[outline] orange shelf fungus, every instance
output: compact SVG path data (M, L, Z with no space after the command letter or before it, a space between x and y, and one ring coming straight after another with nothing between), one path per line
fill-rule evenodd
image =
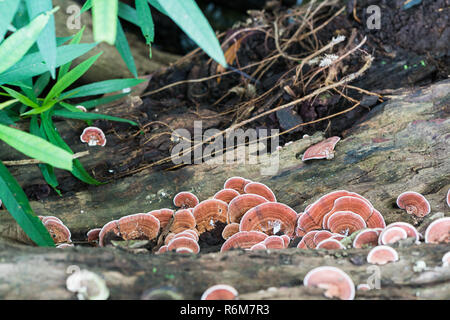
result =
M195 228L196 224L196 220L194 216L190 210L188 209L182 209L177 211L176 211L173 216L173 220L172 224L170 228L170 231L174 233L179 233L185 230L191 229Z
M160 247L156 253L157 254L161 254L167 252L167 245L164 245Z
M405 210L409 214L414 215L418 217L423 217L430 213L431 209L430 204L424 196L419 193L412 191L408 191L399 195L396 202L398 207Z
M292 238L294 237L297 218L297 213L290 207L284 204L276 202L265 202L249 210L242 218L240 224L240 231L250 231L252 230L261 231L269 235L279 234L277 233L285 234Z
M281 235L282 240L283 238L284 243L284 247L287 248L288 248L290 243L291 239L288 235L283 235L285 234Z
M179 192L173 199L173 203L176 207L184 209L190 208L194 208L199 202L199 200L196 195L190 192Z
M188 232L186 232L187 230L181 232L180 233L176 233L172 239L170 240L175 239L181 237L186 237L190 238L195 241L198 242L198 236L196 234Z
M386 228L397 227L399 227L405 230L408 238L411 237L416 239L416 243L418 243L420 239L420 235L416 228L412 225L408 223L404 222L396 222L388 225Z
M240 195L241 194L237 191L233 189L223 189L219 191L212 197L215 199L221 200L229 204L231 200Z
M231 200L228 206L228 216L229 222L233 223L239 223L244 214L249 210L263 203L268 202L266 198L256 194L243 194L238 196Z
M335 136L324 140L316 144L309 147L305 152L302 157L302 161L305 161L315 159L334 159L334 149L336 145L340 140L340 137Z
M222 238L226 240L230 237L238 232L239 232L239 223L232 223L227 225L226 225L222 232Z
M237 298L238 294L237 290L233 287L229 285L223 284L219 284L213 286L209 288L202 294L201 299L202 300L233 300Z
M188 229L186 230L185 230L177 234L176 235L176 236L184 234L190 235L194 240L198 242L199 240L199 236L196 230L194 229Z
M55 244L65 243L67 242L71 242L71 233L69 229L62 223L54 219L49 219L45 220L44 218L43 223L44 225L52 237Z
M264 184L257 182L252 182L247 184L244 188L244 192L248 194L256 194L261 196L271 202L276 202L276 197L272 190L267 186Z
M80 139L83 143L87 143L90 146L102 146L102 147L106 145L106 139L105 135L102 130L96 127L88 127L83 130L83 131L80 137Z
M267 249L283 249L285 248L285 244L283 239L279 236L269 236L263 242Z
M262 242L258 243L252 246L249 250L253 251L260 250L266 250L267 248L264 243L265 242Z
M227 179L224 184L224 189L233 189L237 191L241 194L244 194L244 189L245 185L246 185L251 182L251 181L241 177L232 177L228 179Z
M373 212L373 206L366 200L361 197L349 196L344 196L335 200L334 205L330 212L325 215L323 219L323 223L322 226L329 229L328 220L333 213L340 211L350 211L362 217L363 220L366 221L370 218Z
M403 228L394 226L394 227L387 228L383 230L379 236L378 244L382 245L392 244L394 243L407 238L407 233Z
M305 212L314 222L316 224L320 227L322 226L323 217L333 209L334 203L338 198L351 195L351 192L344 190L338 190L333 192L326 194L321 197L313 203L306 207ZM306 232L311 230L305 230Z
M322 241L326 239L331 238L333 235L334 234L327 230L320 230L314 235L314 239L313 240L315 245L316 245Z
M103 247L104 246L110 243L111 240L118 240L122 239L120 236L120 232L118 226L117 220L113 220L104 225L101 230L99 234L99 245Z
M351 211L338 211L331 214L328 219L327 223L327 227L331 232L346 235L350 235L356 231L366 228L366 224L363 218L359 215Z
M371 264L375 264L382 265L392 262L398 261L399 259L398 252L397 254L396 250L389 246L383 245L375 247L371 249L367 256L367 262Z
M370 228L380 228L384 229L386 226L386 224L384 218L380 212L374 208L373 207L373 212L371 216L366 220L367 227Z
M321 225L317 224L309 215L309 214L305 212L305 213L298 218L297 222L297 226L295 232L295 233L297 237L301 237L314 230L317 230L322 229Z
M361 231L355 236L355 237L352 244L353 248L374 247L378 245L378 241L379 235L377 231L372 229L366 229Z
M86 235L87 237L88 242L95 242L99 240L99 236L101 229L102 228L96 228L88 231Z
M337 250L345 249L345 246L339 241L335 239L325 239L316 245L316 249Z
M313 230L307 233L302 237L301 241L297 244L297 248L302 249L313 249L317 246L316 245L314 242L314 238L317 233L321 231Z
M355 296L355 287L354 283L350 277L345 272L338 268L329 266L322 266L314 269L307 273L303 281L304 286L309 287L315 287L325 289L324 295L328 298L338 298L342 300L353 300Z
M160 228L165 228L170 221L173 217L174 214L174 210L164 208L159 210L154 210L147 213L148 214L155 216L160 222Z
M252 246L265 240L268 236L267 234L257 231L241 231L228 238L223 244L220 251L223 252L234 248L250 249Z
M126 216L119 219L117 223L119 229L120 235L124 240L151 240L157 237L159 233L160 227L160 223L158 219L152 215L148 215L144 213L135 214Z
M185 236L187 237L175 237L168 243L167 248L168 251L174 251L178 249L179 248L188 248L193 251L192 252L196 254L200 252L200 248L198 244L195 240L190 237Z
M228 204L223 201L215 199L211 199L200 202L194 209L193 212L199 233L203 233L214 229L217 222L227 223L228 211Z
M450 217L445 217L436 220L429 225L426 230L425 235L425 243L450 243Z

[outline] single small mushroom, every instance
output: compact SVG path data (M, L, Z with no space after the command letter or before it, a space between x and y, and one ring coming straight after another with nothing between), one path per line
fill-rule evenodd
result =
M80 137L80 140L85 143L86 143L90 146L105 146L106 144L106 139L105 135L102 130L96 127L88 127L83 130L83 131Z
M97 242L99 239L99 235L101 231L101 228L96 228L89 230L86 234L88 242Z
M258 243L249 248L250 251L262 250L266 250L267 248L263 240L263 242Z
M243 194L238 196L231 200L228 206L228 215L230 223L239 223L246 212L251 209L262 203L269 202L266 198L256 194Z
M417 192L412 191L408 191L399 195L396 202L398 207L405 210L409 214L419 217L423 217L430 213L431 209L430 204L424 196Z
M178 249L176 248L187 248L191 249L193 253L197 254L200 250L200 248L198 244L195 240L190 237L184 236L180 237L175 237L168 243L167 248L168 251L174 251Z
M183 209L176 211L174 215L173 216L173 220L172 224L170 228L170 231L174 233L179 233L185 230L191 229L195 228L196 224L196 220L194 216L190 210L186 209Z
M213 286L209 288L202 294L201 299L202 300L233 300L237 298L238 294L237 290L233 287L229 285L223 284L219 284Z
M324 295L328 298L338 298L342 300L353 300L355 296L355 286L351 278L345 272L338 268L329 266L322 266L313 269L307 273L303 281L304 286L309 287L315 287L325 289Z
M196 195L190 192L179 192L173 199L174 206L184 209L190 208L194 208L199 202L199 200Z
M255 194L259 195L272 202L276 202L276 197L272 190L267 186L264 184L257 182L252 182L247 184L244 188L244 192L248 194Z
M338 211L331 214L328 219L327 223L327 227L331 232L346 235L350 235L356 231L366 228L366 224L363 218L359 215L351 211Z
M427 228L425 234L425 243L450 243L450 217L445 217L436 220L431 223Z
M224 189L233 189L237 191L241 194L243 194L245 185L251 182L251 181L241 177L232 177L228 179L227 179L224 184Z
M71 242L71 233L69 229L63 224L53 219L48 219L45 221L43 221L43 223L46 228L56 244Z
M229 204L234 198L240 195L241 194L237 191L233 189L223 189L219 191L212 197L215 199L221 200Z
M297 220L297 214L293 209L286 205L278 202L265 202L251 209L245 213L240 222L240 231L249 231L254 230L261 231L269 235L285 234L292 238L294 237Z
M302 157L302 161L305 161L315 159L334 159L334 149L336 145L340 140L340 137L335 136L324 140L314 145L309 147L305 152Z
M201 202L195 207L193 213L197 226L197 230L201 233L215 229L217 221L226 224L228 219L228 204L223 201L215 199L209 199Z
M255 244L264 241L268 236L267 234L257 231L240 231L229 238L224 242L221 248L220 252L222 252L235 248L249 249Z
M285 247L285 245L283 239L279 236L274 236L274 235L266 238L263 242L267 249L284 249Z
M352 244L353 248L374 247L378 245L378 241L379 235L377 231L373 229L368 228L368 229L361 230L355 237Z
M327 238L329 239L324 239L324 240L317 244L316 249L336 250L345 249L345 246L339 241L335 239Z
M379 245L381 246L377 246L370 250L367 256L367 262L371 264L375 264L382 265L392 262L398 261L400 259L396 250L389 246L383 245Z
M387 228L383 230L379 236L378 243L381 245L393 244L394 243L407 238L408 236L406 231L402 228L393 226L394 227Z
M231 223L227 225L226 225L222 232L222 238L226 240L234 234L237 234L235 233L239 232L239 223Z

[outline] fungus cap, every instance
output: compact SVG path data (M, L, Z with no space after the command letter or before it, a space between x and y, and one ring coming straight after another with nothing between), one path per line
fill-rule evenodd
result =
M317 246L316 245L314 242L314 238L317 233L321 231L313 230L308 232L302 237L302 238L300 242L297 244L297 248L302 249L313 249Z
M122 239L127 240L151 240L156 238L159 233L160 227L160 221L154 216L143 213L139 213L121 217L117 222L118 228Z
M196 224L196 220L192 212L188 209L181 209L177 211L176 211L173 216L173 220L172 224L170 228L170 231L175 233L179 233L185 230L191 229L195 228Z
M173 198L173 202L176 207L183 208L183 209L190 208L194 208L199 202L199 200L196 195L192 194L194 193L183 191L185 192L180 192Z
M405 210L409 214L414 215L418 217L423 217L428 214L431 210L430 204L424 196L417 192L412 191L408 191L399 195L396 202L398 207Z
M316 249L337 250L345 249L345 246L339 241L335 239L327 238L329 239L324 239L324 240L317 244Z
M342 300L353 300L355 296L355 286L351 278L345 272L338 268L329 266L322 266L311 270L306 275L303 281L304 286L309 287L316 287L320 288L325 289L324 295L328 298L338 298Z
M193 229L189 229L185 230L177 234L176 233L176 237L178 235L186 234L190 236L196 241L198 242L199 240L199 236L197 232Z
M156 253L157 254L159 254L167 252L167 245L164 245L160 247Z
M215 199L209 199L199 203L198 205L194 207L193 213L197 226L197 230L201 233L212 230L215 228L216 221L217 222L227 223L228 204L223 201Z
M315 159L330 159L334 158L334 149L336 144L340 141L340 137L333 136L309 147L305 152L302 157L302 161L305 161Z
M57 244L71 241L71 233L69 229L63 224L51 219L48 219L48 220L44 222L44 225L52 237L54 242Z
M293 209L286 205L278 202L265 202L249 210L242 218L240 224L240 231L249 231L254 230L261 231L270 235L277 234L280 232L287 235L292 238L294 236L297 219L297 214Z
M314 230L322 229L322 226L314 221L306 211L305 213L298 218L295 233L297 237L302 237L308 233Z
M268 202L268 200L262 196L255 194L243 194L238 196L231 200L228 206L228 219L230 223L239 223L246 212L251 209L263 203Z
M291 239L288 235L282 234L284 235L281 235L282 240L283 238L284 243L284 247L287 248L288 248L290 243Z
M267 186L264 184L257 182L252 182L247 184L244 188L244 192L248 194L256 194L261 196L271 202L277 202L276 197L272 190Z
M268 236L267 234L257 231L240 231L229 238L224 242L221 248L220 252L224 252L233 248L238 248L247 249L251 248L254 244L259 243L265 240Z
M279 236L269 236L263 242L267 249L283 249L285 248L285 244L283 239Z
M315 245L317 246L318 244L319 243L324 240L332 237L333 235L334 234L327 230L320 230L314 235L314 239L313 240Z
M86 235L87 235L87 240L90 242L98 241L99 239L99 235L101 231L101 228L95 228L90 230L89 230Z
M118 227L117 220L113 220L104 225L101 230L99 234L99 245L101 246L105 246L109 240L119 239L123 239L120 236L120 232Z
M373 247L378 245L378 241L379 235L377 231L372 229L365 229L358 232L358 233L355 237L352 244L353 248Z
M186 232L187 230L183 231L179 233L176 233L172 239L171 240L181 237L187 237L192 239L197 242L198 242L198 237L195 233L195 236L194 233L190 233Z
M241 194L243 194L245 185L246 185L251 182L251 181L241 177L232 177L228 179L227 179L224 184L224 189L233 189L237 191Z
M88 127L83 130L83 131L80 137L80 140L85 143L86 143L90 146L105 146L106 144L106 139L105 135L102 130L96 127Z
M259 243L258 243L252 246L249 250L253 251L258 250L266 250L267 248L264 243L264 241Z
M364 224L366 225L365 221L366 221L372 216L373 212L373 206L366 199L362 197L348 196L344 196L335 200L333 207L323 218L322 226L325 228L331 229L328 223L328 219L336 212L341 211L350 211L360 216L364 220Z
M200 248L198 244L195 240L190 237L184 236L180 236L182 237L175 237L168 243L167 248L168 251L172 251L177 249L178 248L187 248L191 249L193 253L197 254L200 250Z
M202 294L201 299L202 300L234 300L238 295L238 294L237 290L233 287L229 285L223 284L219 284L213 286L209 288Z
M160 228L165 228L173 217L174 213L174 210L164 208L159 210L154 210L147 213L148 214L155 216L160 222Z
M229 188L230 189L223 189L217 192L213 197L215 199L221 200L229 204L231 200L238 196L239 196L240 193L237 191L233 189Z
M354 232L366 228L366 224L363 218L359 215L351 211L338 211L331 214L328 219L327 224L328 229L332 232L346 235L350 235Z
M368 284L364 283L360 284L358 284L356 288L357 290L362 291L367 291L371 290L371 288Z
M384 229L386 226L386 224L383 216L379 211L374 208L373 207L373 211L371 215L366 221L367 227L370 228L374 229L376 228L380 228Z
M226 240L230 237L238 232L239 232L239 224L237 223L231 223L227 225L226 225L222 232L222 238Z
M378 243L381 245L393 244L394 243L407 238L408 237L407 233L403 228L394 226L392 227L386 228L380 233Z
M450 217L445 217L436 220L429 225L426 230L425 235L425 243L450 243Z
M412 237L416 239L416 241L417 243L420 239L420 235L416 228L412 225L408 223L404 222L395 222L390 224L385 228L398 227L399 227L405 230L407 234L407 237Z
M390 262L394 262L399 260L399 258L398 254L396 250L389 246L384 245L380 245L375 247L371 249L367 256L367 262L371 264L375 264L382 265L386 264Z

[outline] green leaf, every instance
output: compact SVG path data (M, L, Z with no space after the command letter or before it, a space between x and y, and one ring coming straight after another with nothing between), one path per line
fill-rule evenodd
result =
M56 59L57 49L55 26L55 20L53 14L44 28L37 39L37 44L43 58L46 63L47 67L51 74L53 79L55 78ZM32 0L25 0L27 7L29 16L33 19L40 14L45 12L49 12L53 7L52 0L42 0L38 1Z
M17 11L20 1L21 0L11 0L7 1L0 1L0 43L2 42L12 20L13 20L14 16Z
M73 112L66 110L55 110L53 113L54 116L57 116L65 118L83 120L107 120L126 123L130 124L137 127L137 123L133 121L116 117L102 114L91 113L81 112Z
M83 6L80 11L80 15L81 14L87 11L92 8L92 0L87 0Z
M83 97L97 95L114 92L120 90L133 87L147 80L143 79L132 79L115 79L102 81L78 87L71 90L63 93L61 96L62 99L69 95L73 98Z
M33 45L41 32L47 24L51 16L58 8L58 7L53 10L40 15L34 19L26 26L20 29L7 38L0 46L0 74L7 70L21 60L22 58Z
M73 153L69 146L65 142L59 134L56 129L50 117L48 111L42 115L42 125L48 138L50 142L64 149L70 153L73 154ZM91 177L89 173L85 170L81 163L78 159L73 159L73 169L71 172L75 177L84 182L93 185L98 185L102 184L102 183Z
M46 65L43 63L43 59L40 53L36 52L25 56L24 58L2 74L0 74L0 85L13 82L18 81L38 75L45 73L47 69ZM95 47L98 44L92 43L94 44L83 44L65 45L57 48L57 59L56 68L83 55Z
M48 105L51 101L77 80L88 70L103 52L101 52L96 55L87 59L78 65L66 74L59 80L55 84L45 98L43 104L44 106Z
M100 98L82 102L82 105L87 109L91 109L104 104L110 103L114 101L118 100L130 94L128 93L120 93L122 94L113 95Z
M97 42L106 42L110 44L110 45L114 45L116 39L117 29L118 4L118 0L92 0L92 10L93 26L94 40Z
M34 94L37 96L41 96L40 95L48 84L50 80L50 74L49 72L45 72L45 73L38 77L33 87Z
M14 122L8 115L6 111L0 110L0 123L2 124L9 125L13 125L14 123Z
M11 100L10 100L0 103L0 110L1 110L9 106L14 104L15 103L19 102L19 100L17 99L13 99Z
M0 162L0 197L5 207L31 240L39 246L55 247L54 242L47 230L40 220L34 213L23 190L1 161Z
M41 138L32 135L17 129L2 125L0 125L0 140L2 140L20 152L24 153L26 155L44 162L56 167L68 170L72 170L72 155L66 151L59 148Z
M137 13L135 9L132 7L122 2L119 2L118 13L119 17L137 26L139 26Z
M144 36L146 40L147 45L151 45L154 39L154 25L152 17L150 8L148 3L147 0L136 0L136 9L138 17L139 25Z
M197 5L194 0L154 0L149 2L153 4L154 6L156 1L159 5L174 22L195 42L212 58L226 68L227 64L222 49L216 36L209 23Z
M23 104L30 107L35 108L39 108L40 106L36 103L27 97L14 90L7 87L1 86L0 86L3 90L7 92L10 96L18 100Z
M69 61L69 62L60 67L60 69L58 75L58 80L60 80L69 70L71 66L72 62L73 61ZM85 28L85 26L83 26L81 30L74 36L70 42L70 44L79 44L83 35Z
M135 62L133 57L127 40L123 29L119 20L118 18L117 25L117 37L115 45L130 72L137 78L138 76L136 67Z

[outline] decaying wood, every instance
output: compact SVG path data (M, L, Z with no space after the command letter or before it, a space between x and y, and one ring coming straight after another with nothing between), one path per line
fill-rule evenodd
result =
M210 286L221 283L230 284L238 290L240 299L320 299L324 297L320 289L307 288L302 285L304 276L313 268L324 265L339 267L350 276L356 285L365 283L376 287L379 278L379 288L368 291L357 291L356 299L450 299L450 268L442 266L441 258L449 247L444 245L424 245L397 249L400 258L398 262L376 267L365 262L368 249L354 249L336 252L320 250L303 250L294 248L264 252L260 251L246 252L239 250L222 253L214 253L195 255L188 255L169 253L159 255L143 254L135 254L110 248L86 248L82 247L61 249L36 248L9 244L0 240L0 299L76 299L75 295L67 290L65 282L70 273L80 269L92 271L104 278L109 289L111 299L140 299L142 294L149 289L167 286L173 287L185 299L199 299L204 291Z
M84 239L87 231L125 215L167 207L171 208L173 195L184 190L192 191L203 201L222 188L224 181L231 176L241 176L267 184L275 192L278 200L290 206L299 212L323 194L338 189L346 189L357 192L367 197L384 216L387 223L402 221L416 223L409 214L395 207L396 196L405 191L413 190L424 194L431 204L432 213L441 212L448 214L445 197L450 185L450 171L448 134L450 126L448 103L450 82L445 81L413 92L398 93L387 102L373 109L363 121L345 134L344 138L337 145L335 159L303 162L299 159L303 151L311 144L321 139L319 135L302 139L284 147L279 152L279 169L271 175L261 175L271 165L267 159L257 164L203 164L190 166L174 171L143 171L110 184L90 188L86 191L31 203L35 212L40 215L54 215L62 219L71 230L75 239ZM0 211L0 235L14 239L20 238L21 231L9 215Z

